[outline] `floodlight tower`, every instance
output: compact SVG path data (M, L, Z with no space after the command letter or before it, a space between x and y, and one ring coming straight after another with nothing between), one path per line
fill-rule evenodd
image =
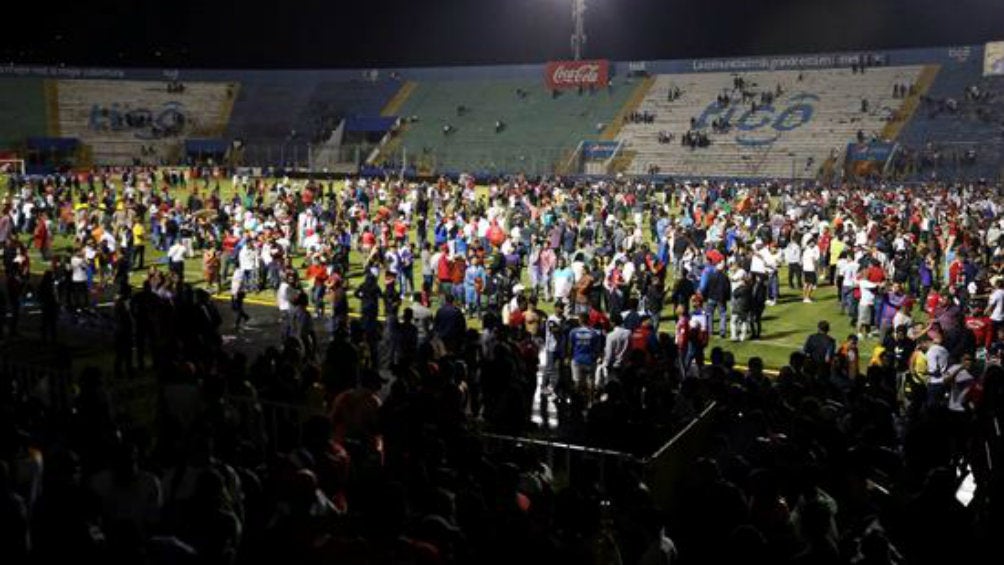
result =
M586 0L572 0L572 9L573 31L571 38L571 44L574 60L581 60L583 51L587 40L584 29L585 25Z

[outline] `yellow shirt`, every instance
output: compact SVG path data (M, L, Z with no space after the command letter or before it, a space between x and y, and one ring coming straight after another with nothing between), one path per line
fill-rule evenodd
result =
M928 375L928 364L926 355L921 351L917 349L912 356L910 366L911 373L922 382L926 382Z
M844 242L838 239L833 239L830 244L830 263L831 267L836 265L840 255L843 252L846 245Z
M132 229L133 235L133 244L138 246L139 245L144 245L145 229L142 224L137 222L133 225Z

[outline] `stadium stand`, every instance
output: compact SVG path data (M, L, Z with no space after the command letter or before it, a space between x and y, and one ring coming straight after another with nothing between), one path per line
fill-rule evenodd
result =
M478 174L505 171L536 173L551 171L584 139L595 139L623 105L632 91L632 85L619 81L610 89L579 93L570 90L554 97L538 80L456 80L419 83L399 112L406 123L400 142L407 161L421 170L436 170L440 172L474 171ZM400 159L400 151L385 151L382 157L390 160ZM450 133L443 133L446 126L452 127Z
M242 139L245 143L245 162L264 165L291 158L287 153L296 155L297 160L306 161L307 146L321 142L337 127L340 120L347 117L375 117L380 115L381 110L402 86L395 80L367 81L308 82L298 83L273 78L264 80L243 82L236 100L228 132L230 137Z
M0 80L0 147L23 151L28 137L77 137L84 145L78 164L181 163L185 139L242 140L244 149L230 162L254 166L291 165L321 169L348 164L345 172L365 163L365 171L405 170L409 175L472 172L482 177L523 172L531 174L662 174L680 177L827 178L840 171L849 142L879 140L899 143L886 171L895 179L920 180L934 176L997 177L1004 166L1004 78L982 77L983 47L890 51L862 72L849 66L857 54L822 55L824 62L802 64L769 59L653 61L642 71L611 61L612 87L554 93L543 84L540 65L402 69L383 73L346 71L191 71L186 73L183 92L169 92L160 72L132 71L119 80L63 80L13 73ZM344 118L371 120L380 117L394 121L389 137L370 127L345 138L337 128ZM582 159L583 141L604 142L603 158ZM876 171L887 162L883 156L866 170ZM735 74L729 68L760 69Z
M34 78L12 78L0 80L0 148L13 147L22 142L24 138L34 136L43 136L47 133L46 110L46 100L44 94L44 80Z
M1000 172L1004 153L1004 77L982 77L982 61L971 58L961 62L953 61L942 64L934 82L921 102L913 118L902 131L898 139L906 152L905 176L916 179L949 175L967 178L994 177ZM971 160L967 160L966 154L971 151Z
M169 91L167 82L137 81L65 80L58 82L58 132L60 136L77 138L90 147L94 161L105 164L132 164L137 160L147 163L178 161L185 137L219 137L224 133L236 85L222 82L185 82L183 91Z
M893 84L914 84L922 66L870 68L860 74L844 69L744 73L745 89L753 97L745 103L735 81L738 75L727 73L695 73L658 76L654 86L639 108L638 113L652 115L654 119L626 123L618 138L624 141L626 150L637 152L630 173L647 173L657 167L660 172L686 176L779 177L813 178L830 155L837 155L861 132L865 137L879 136L887 119L900 107L901 99L893 99ZM683 145L683 138L689 130L707 134L709 145L702 147ZM729 122L730 126L715 133L712 123L717 119ZM671 142L659 142L659 132L673 135ZM774 104L768 104L761 97L762 92L775 96ZM726 95L731 101L725 106L716 101ZM760 109L753 114L750 101L755 101ZM867 100L867 110L863 111L862 100ZM678 89L678 98L669 96Z

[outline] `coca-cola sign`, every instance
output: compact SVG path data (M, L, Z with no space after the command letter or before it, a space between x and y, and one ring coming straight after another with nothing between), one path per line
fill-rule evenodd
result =
M545 70L545 81L549 89L560 89L573 88L581 86L606 86L608 79L609 64L607 60L588 60L586 61L554 61L547 64Z

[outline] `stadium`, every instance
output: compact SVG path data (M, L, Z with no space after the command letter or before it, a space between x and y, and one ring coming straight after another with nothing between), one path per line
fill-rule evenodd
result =
M961 38L960 43L918 48L863 35L869 27L849 11L848 39L822 25L815 43L801 30L773 53L739 42L728 49L617 47L615 8L599 0L569 0L531 9L502 2L424 12L403 2L394 22L358 6L361 24L341 38L292 41L296 27L315 30L310 13L277 8L274 39L228 36L229 48L188 28L176 38L158 29L177 18L197 19L223 7L143 8L150 38L100 47L82 40L82 24L26 50L12 34L0 70L0 447L0 556L9 563L47 563L80 556L121 563L499 563L523 560L576 563L875 563L996 562L1000 557L1004 382L1004 40L988 22L1000 9L972 9L973 28L913 41ZM417 29L463 28L496 17L535 36L559 13L572 47L476 47L472 30L459 30L440 49L404 39L411 18ZM659 3L631 0L638 31ZM772 18L798 28L802 12L763 9ZM145 41L156 46L155 57L138 54ZM118 24L95 15L94 30Z

